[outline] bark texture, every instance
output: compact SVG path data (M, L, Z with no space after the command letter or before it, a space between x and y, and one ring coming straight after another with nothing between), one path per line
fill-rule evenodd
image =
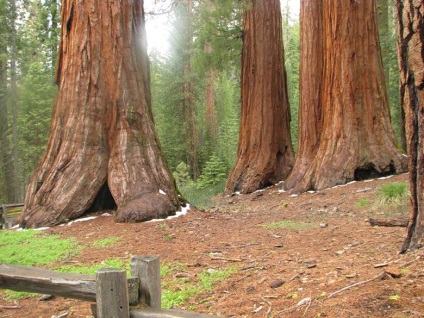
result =
M320 143L320 138L322 130L322 101L321 97L323 68L323 20L321 19L323 10L323 0L301 0L300 23L301 23L300 62L300 96L298 126L298 146L297 155L294 167L291 173L285 182L285 186L290 189L299 183L303 178L309 167L313 162Z
M322 82L321 100L322 104L322 129L319 142L319 147L312 162L308 159L309 165L301 180L293 186L294 191L300 192L312 189L321 189L356 180L402 172L406 170L406 159L397 149L389 115L389 109L377 29L375 0L365 1L323 0L323 14L324 68L322 76L315 79ZM301 125L309 124L301 121ZM301 96L305 86L302 86Z
M158 217L162 218L174 213L179 206L173 179L163 158L154 126L151 107L149 62L147 56L143 1L102 1L90 0L86 1L66 0L62 2L62 23L61 42L58 55L56 79L59 89L54 108L49 142L43 158L28 187L25 202L26 207L20 224L27 227L50 226L78 217L89 209L97 199L109 193L109 201L117 206L116 218L117 222L138 222Z
M244 193L252 192L275 183L286 178L293 165L294 157L290 134L290 112L287 94L286 74L283 57L282 28L280 6L280 0L253 0L249 8L243 15L243 38L241 88L242 100L241 121L237 160L228 178L225 193L231 193L237 191Z
M400 252L405 252L409 249L416 249L422 246L424 231L424 3L420 0L397 0L397 9L399 25L399 41L398 45L399 55L399 63L401 70L401 83L400 87L401 97L401 102L404 108L406 117L406 133L409 158L410 175L409 173L412 207L408 227L407 234Z

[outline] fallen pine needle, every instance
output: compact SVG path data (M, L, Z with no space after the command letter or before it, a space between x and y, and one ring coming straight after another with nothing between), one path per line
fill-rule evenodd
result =
M358 282L347 286L341 289L334 292L327 297L328 299L333 297L338 294L343 292L354 287L365 284L372 281L380 279L384 277L386 273L384 271L380 273L372 278L371 278L367 280Z

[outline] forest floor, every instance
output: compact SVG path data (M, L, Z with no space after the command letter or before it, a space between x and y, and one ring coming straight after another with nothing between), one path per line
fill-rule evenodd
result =
M180 308L230 317L424 317L424 249L399 255L406 229L402 227L372 227L369 222L370 217L388 220L403 216L407 218L410 208L408 203L395 207L377 203L377 189L384 183L407 182L407 173L384 179L356 182L345 186L292 196L288 193L279 192L280 186L275 186L252 194L227 197L215 197L214 206L202 211L192 209L184 216L159 223L115 224L112 217L100 216L96 219L47 230L47 232L74 238L83 244L87 244L100 238L121 237L117 244L104 248L85 248L81 254L72 257L71 262L98 263L107 258L129 259L130 255L160 255L162 264L179 264L179 272L167 279L181 281L181 286L195 281L199 274L208 270L231 270L232 274L223 280L215 283L212 289L190 297ZM60 298L41 303L36 297L18 301L20 309L0 309L0 317L52 317L68 311L68 317L90 317L89 303ZM0 299L0 305L12 305Z

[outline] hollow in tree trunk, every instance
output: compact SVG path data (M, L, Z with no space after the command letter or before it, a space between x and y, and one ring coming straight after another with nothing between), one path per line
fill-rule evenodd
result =
M410 170L409 177L412 207L408 227L407 234L401 249L402 254L409 249L416 249L422 247L424 231L424 6L422 1L406 0L397 0L397 8L399 27L399 41L398 45L399 59L399 63L401 70L400 90L401 92L401 102L404 108L406 117L406 132Z
M363 1L323 0L323 36L324 46L323 55L324 63L323 74L316 74L317 78L305 80L322 81L321 100L323 110L315 115L322 114L322 128L316 155L312 160L308 158L309 165L305 171L300 171L303 177L291 176L297 183L291 185L294 191L301 192L311 189L322 189L351 181L403 172L407 167L406 159L397 148L390 120L388 102L377 30L375 0ZM312 104L301 104L301 107L317 107ZM303 82L301 96L308 85ZM309 125L309 123L301 121L300 125ZM306 79L302 76L301 83ZM312 125L311 129L316 130Z
M147 53L143 6L143 1L101 1L89 0L82 2L74 0L64 0L62 4L62 23L61 42L58 55L56 78L59 89L54 108L49 142L45 153L28 187L25 202L26 207L20 225L31 227L55 225L69 219L76 218L94 206L105 207L117 206L116 217L117 222L136 222L156 218L163 218L175 212L179 207L178 199L172 176L162 155L154 125L151 107L149 63Z
M225 192L230 193L237 191L248 193L273 184L287 177L293 165L294 157L290 133L290 112L287 91L286 74L283 57L282 28L280 6L280 0L253 0L243 15L243 38L241 88L242 100L241 121L237 160L228 177Z

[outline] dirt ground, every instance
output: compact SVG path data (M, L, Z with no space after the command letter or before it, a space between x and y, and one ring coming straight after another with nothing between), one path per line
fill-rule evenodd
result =
M121 237L120 243L107 248L88 248L70 261L94 264L111 257L127 259L132 255L160 255L162 263L178 262L186 265L186 275L179 275L187 279L209 269L237 268L236 272L224 281L217 283L212 290L191 298L182 309L195 308L197 312L234 317L424 317L424 249L402 255L398 253L405 235L405 227L371 227L367 218L392 219L400 214L407 216L409 212L409 205L387 212L385 207L375 208L377 188L386 182L407 182L407 173L386 179L356 182L345 186L294 196L279 191L280 187L276 186L251 194L216 198L213 207L203 211L192 209L187 215L159 223L115 224L112 217L100 216L94 220L48 229L47 233L57 233L65 237L74 237L84 245L104 237ZM0 309L0 317L52 317L67 312L69 317L90 317L90 303L60 298L45 302L38 301L38 297L19 301L19 309ZM282 228L274 223L284 221L292 227ZM0 306L12 306L12 303L0 299Z

